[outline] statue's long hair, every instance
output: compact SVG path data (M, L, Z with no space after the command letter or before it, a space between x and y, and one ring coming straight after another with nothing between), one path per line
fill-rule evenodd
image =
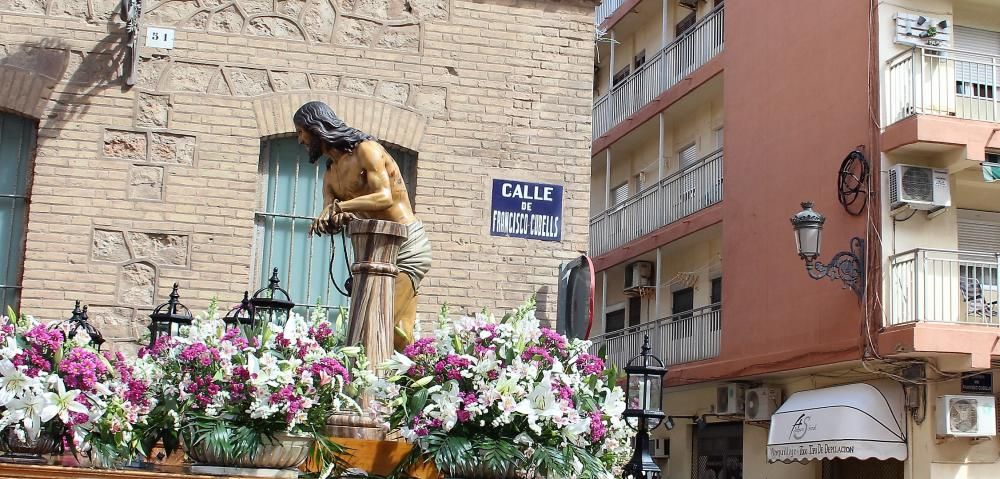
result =
M293 122L297 126L305 129L326 145L340 151L351 153L358 144L366 140L375 140L375 138L357 129L347 126L334 112L327 104L319 101L312 101L301 106L293 116Z

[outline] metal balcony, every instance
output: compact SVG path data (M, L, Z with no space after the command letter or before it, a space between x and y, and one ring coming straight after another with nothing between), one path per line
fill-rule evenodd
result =
M701 19L697 24L661 50L608 93L596 100L593 109L592 138L596 139L602 136L664 92L695 71L723 51L724 3Z
M890 307L885 320L888 326L918 322L932 322L982 324L1000 326L997 303L998 295L998 271L1000 267L1000 254L936 249L914 249L891 257L888 291L890 295Z
M592 217L590 221L590 256L599 256L664 226L721 201L723 193L723 153L720 149L684 169L671 174L620 204Z
M717 357L719 353L721 334L721 302L692 310L592 338L591 353L596 355L602 348L606 351L607 364L623 369L630 359L639 354L645 335L649 336L652 353L663 359L666 365L672 365Z
M915 114L925 114L995 122L1000 120L1000 102L997 79L1000 75L1000 56L938 47L914 47L889 60L886 72L885 98L885 118L887 125Z
M624 2L624 0L603 0L601 4L595 9L595 25L599 25L604 22L607 18L611 17L614 13Z

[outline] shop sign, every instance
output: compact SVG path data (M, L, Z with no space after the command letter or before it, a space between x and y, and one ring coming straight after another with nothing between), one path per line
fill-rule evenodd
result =
M563 187L558 185L524 182L512 180L493 179L491 211L491 236L513 237L547 241L561 241Z
M961 379L961 393L968 393L993 394L993 377L992 373L988 372L965 377Z

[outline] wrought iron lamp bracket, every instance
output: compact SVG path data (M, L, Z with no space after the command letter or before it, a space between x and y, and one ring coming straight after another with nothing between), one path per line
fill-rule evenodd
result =
M806 260L806 268L809 276L817 280L827 277L831 280L841 280L844 288L850 288L861 299L864 293L866 285L865 262L865 240L854 236L850 242L850 251L842 251L835 254L829 263L824 263L814 260Z

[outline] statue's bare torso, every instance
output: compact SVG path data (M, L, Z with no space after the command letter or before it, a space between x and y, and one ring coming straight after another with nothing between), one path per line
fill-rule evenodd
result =
M359 144L352 153L329 154L323 185L324 199L335 199L339 201L342 211L352 213L362 218L376 219L408 224L415 220L406 187L399 168L395 161L377 141L367 140ZM376 203L385 203L386 195L391 202L384 208L378 209Z

